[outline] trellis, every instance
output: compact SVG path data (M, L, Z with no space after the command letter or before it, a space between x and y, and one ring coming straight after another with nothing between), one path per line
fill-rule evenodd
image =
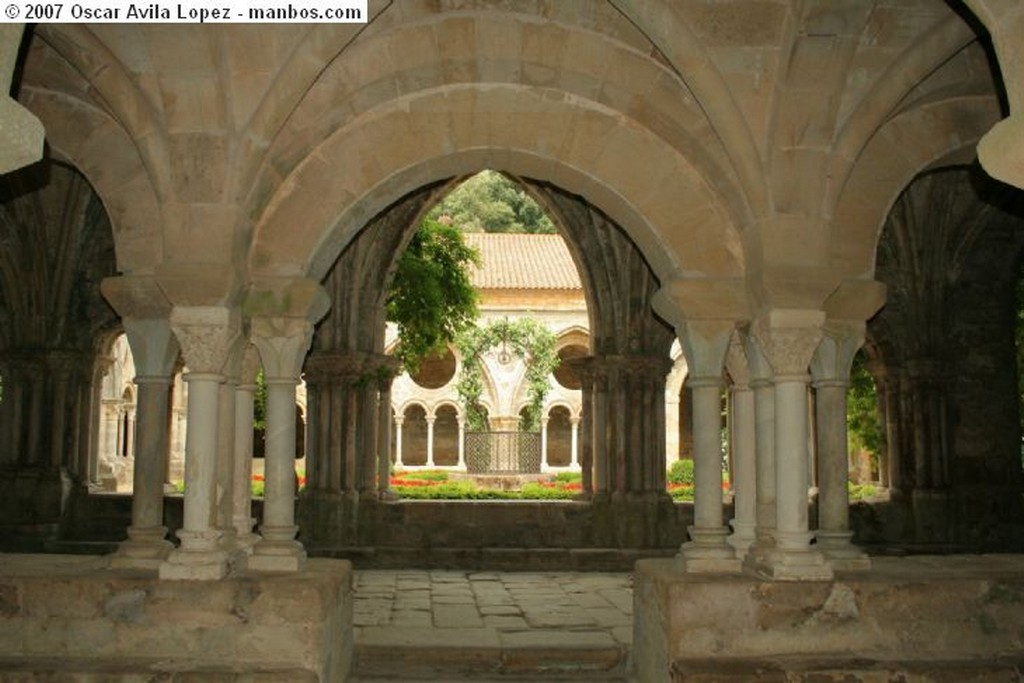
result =
M455 342L463 362L457 389L461 399L469 428L478 431L486 429L484 409L479 402L483 389L482 366L482 356L492 348L500 347L502 353L518 356L526 362L529 402L523 431L535 431L539 429L544 400L549 389L549 377L560 361L555 351L556 339L553 333L534 319L525 317L512 320L507 318L494 321L483 327L474 326L461 333Z

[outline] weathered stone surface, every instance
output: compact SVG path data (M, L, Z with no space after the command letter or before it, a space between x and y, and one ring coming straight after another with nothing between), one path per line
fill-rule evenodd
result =
M241 682L241 675L273 676L273 672L292 671L298 680L344 680L351 663L351 580L348 562L314 559L302 573L263 578L244 574L213 582L165 582L146 572L109 571L101 558L69 558L53 563L53 556L4 556L0 568L7 608L0 618L0 671L78 672L111 670L164 672L193 672L191 676L222 675ZM54 657L62 660L58 667L53 664Z
M910 680L941 680L929 677L946 669L963 672L964 680L984 680L987 671L1000 680L1024 663L1016 654L1024 641L1024 612L1018 609L1024 589L1024 558L1013 556L992 556L988 562L967 562L953 557L876 558L870 571L836 575L834 582L770 583L748 576L697 577L673 572L669 562L644 560L637 565L634 658L641 681L667 681L670 669L679 681L706 681L717 664L738 681L759 671L786 681L830 680L844 672L856 681L885 680L884 676L907 670Z

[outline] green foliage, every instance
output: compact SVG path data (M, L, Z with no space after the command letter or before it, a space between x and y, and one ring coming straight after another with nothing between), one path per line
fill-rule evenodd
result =
M401 341L396 354L410 373L415 372L419 362L427 355L441 351L454 340L459 332L470 326L477 315L477 294L471 283L468 271L469 265L479 264L479 254L465 243L459 228L427 219L423 222L399 260L387 299L387 319L396 324Z
M685 488L680 488L669 491L670 496L674 502L693 502L694 498L694 491L693 487L689 487Z
M869 451L876 459L884 445L884 435L878 414L878 400L874 380L866 368L866 355L861 351L855 355L851 371L851 382L847 397L847 420L851 450L863 449Z
M253 395L254 407L253 426L256 431L265 431L266 423L267 390L264 373L262 369L257 372L256 381L256 388Z
M486 429L483 409L478 402L483 390L482 367L482 356L490 349L504 345L510 353L515 354L526 362L526 376L530 401L526 411L526 422L523 426L523 431L539 431L544 399L550 387L549 376L557 367L560 361L555 349L556 337L545 327L531 318L520 318L513 320L497 320L483 327L471 326L463 330L456 339L456 344L462 356L463 364L457 387L471 431Z
M524 483L520 490L504 490L478 487L472 480L448 481L440 484L428 486L398 486L395 490L403 499L426 500L572 500L577 496L578 492L548 487L535 483Z
M554 481L560 483L574 483L582 481L582 473L578 472L560 472L555 475Z
M694 485L694 462L690 459L681 459L672 463L667 473L667 480L669 484L677 484Z
M849 499L852 501L857 501L869 499L875 497L877 494L877 487L872 484L855 484L852 482L848 482L848 487Z
M452 191L427 215L434 220L447 215L456 226L467 232L537 233L556 233L554 225L539 205L516 183L500 173L492 170L485 170L467 180Z

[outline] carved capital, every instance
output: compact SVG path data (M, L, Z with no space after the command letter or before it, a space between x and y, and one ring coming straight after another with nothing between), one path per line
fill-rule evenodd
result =
M240 388L255 388L257 375L261 367L259 353L255 346L249 343L242 349L238 375Z
M737 329L732 336L726 352L725 365L734 386L739 387L749 386L751 379L751 375L742 333Z
M291 380L298 381L305 356L312 340L313 324L305 318L279 317L260 317L251 320L251 340L258 350L267 381Z
M812 376L816 385L828 383L839 383L848 384L854 356L863 343L865 332L865 323L858 321L828 321L824 327L821 341L812 358L811 365Z
M180 344L186 365L191 373L217 375L222 374L234 344L241 333L241 318L237 309L214 306L174 306L170 318L170 326Z
M124 317L123 324L135 364L137 375L151 377L168 377L172 375L180 352L180 346L167 318L155 318L143 319Z
M775 379L794 378L806 378L812 357L822 338L822 325L825 313L818 311L792 310L777 310L757 319L752 326L753 333L757 338L760 347L771 366Z
M724 366L726 352L736 326L735 320L697 320L688 321L681 325L680 340L689 370L688 381L692 386L694 381L721 380Z
M305 373L309 384L315 384L321 382L340 381L344 383L353 383L363 376L367 365L367 354L361 353L334 353L314 352L307 357L305 363Z

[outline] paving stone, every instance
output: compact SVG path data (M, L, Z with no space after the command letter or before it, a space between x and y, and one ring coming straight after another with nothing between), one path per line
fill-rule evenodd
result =
M479 627L483 626L483 620L475 606L449 605L435 605L432 610L434 619L434 626L443 629Z
M488 616L517 615L521 615L521 609L512 603L507 605L479 605L478 609L481 615Z
M514 615L483 615L483 621L484 625L489 628L500 629L526 629L530 627L527 622L522 616Z
M624 613L617 609L609 607L610 608L586 609L585 612L589 617L593 618L595 623L603 627L631 626L633 621L632 616Z

